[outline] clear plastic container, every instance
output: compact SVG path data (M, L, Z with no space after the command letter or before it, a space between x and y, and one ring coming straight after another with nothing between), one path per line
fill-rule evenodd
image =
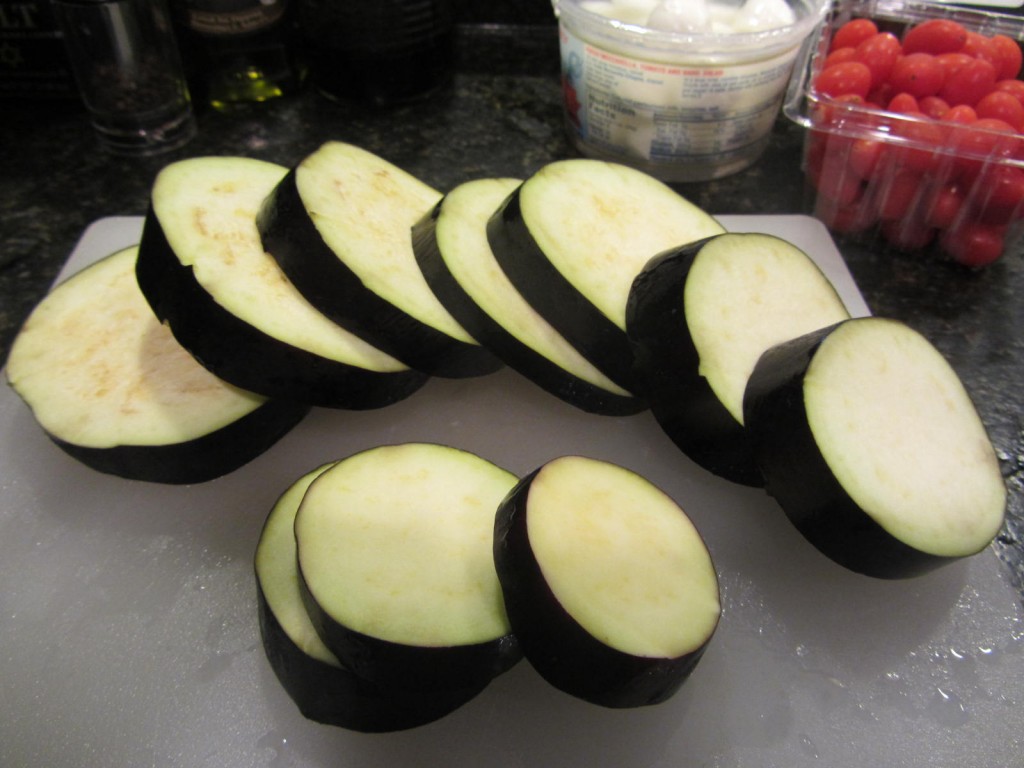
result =
M576 148L585 155L631 165L667 181L703 181L735 173L753 164L765 150L802 43L813 31L825 12L822 0L787 0L796 18L795 24L771 30L730 34L686 34L662 31L613 19L591 10L587 0L554 0L559 26L566 127Z
M910 26L935 18L953 19L972 31L988 35L1002 34L1019 41L1024 37L1024 19L1018 16L909 0L838 0L802 52L787 92L784 113L806 129L803 158L810 210L836 234L900 252L927 255L973 268L981 268L1021 245L1024 232L1024 182L1024 136L938 121L932 118L885 111L869 105L844 102L816 92L813 85L828 52L832 36L847 20L870 17L881 31L892 32L899 39Z

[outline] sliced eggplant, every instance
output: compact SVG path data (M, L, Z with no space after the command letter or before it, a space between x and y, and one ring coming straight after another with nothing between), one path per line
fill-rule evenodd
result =
M282 494L266 518L255 553L254 564L256 578L258 614L262 641L267 658L279 681L305 717L318 722L361 732L385 732L409 729L432 722L450 713L477 695L483 686L460 690L409 691L379 686L356 676L329 651L316 632L303 603L299 582L294 527L295 516L302 498L312 481L331 465L325 465L301 477Z
M94 263L55 287L35 308L15 338L6 367L7 381L28 406L45 433L63 450L92 469L130 479L177 484L204 482L232 471L264 452L304 417L309 406L273 400L237 388L215 377L192 358L150 311L134 277L138 247L132 246Z
M581 355L524 300L497 263L487 240L487 220L521 182L514 178L488 178L463 183L446 194L442 201L413 228L413 243L417 261L430 287L462 326L506 364L552 394L585 411L610 415L626 415L645 410L645 403L610 380Z
M292 282L318 309L344 327L420 371L443 377L472 377L498 370L501 362L464 330L430 290L415 260L410 233L412 226L437 203L442 194L374 153L340 142L328 142L306 157L277 184L259 212L258 224L263 243Z
M521 654L506 617L491 552L495 509L517 480L516 476L466 451L433 444L411 443L373 448L339 461L310 484L296 516L295 528L301 584L310 617L327 647L357 675L380 685L420 691L466 689L484 685L518 661Z
M571 159L547 164L518 187L488 222L488 235L495 257L519 292L572 346L623 389L642 395L633 370L632 350L626 336L626 304L632 282L651 258L670 248L725 231L714 218L659 181L639 171L624 166L591 159Z
M824 554L853 571L881 578L910 577L983 550L997 535L1005 514L1006 488L996 456L981 419L955 371L927 339L901 322L880 318L856 318L769 348L758 362L749 381L745 398L745 419L768 490L801 533Z
M498 510L495 525L494 556L508 615L525 657L545 679L560 690L592 703L613 708L637 707L663 702L675 693L695 668L719 623L720 605L717 575L702 538L680 506L647 480L623 467L580 456L565 456L549 462L520 481Z
M362 409L385 406L409 396L423 385L428 378L332 322L301 296L262 247L255 221L260 204L287 172L283 166L242 157L198 157L171 163L158 174L152 189L151 206L145 218L137 268L138 283L157 316L169 325L178 341L217 376L236 385L272 397L335 408Z
M668 250L650 261L633 283L627 306L627 329L653 415L668 436L697 464L729 480L752 486L764 485L743 425L743 396L747 381L760 355L770 346L850 317L834 287L808 255L783 239L760 233L726 233Z

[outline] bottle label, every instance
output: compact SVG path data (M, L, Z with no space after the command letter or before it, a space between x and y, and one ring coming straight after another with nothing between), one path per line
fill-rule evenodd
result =
M185 23L189 28L201 34L212 36L225 37L248 34L268 27L279 21L285 13L285 0L248 0L242 3L222 0L193 0L186 4Z

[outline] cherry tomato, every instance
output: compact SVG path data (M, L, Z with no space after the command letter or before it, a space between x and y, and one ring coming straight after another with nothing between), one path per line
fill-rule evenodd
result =
M959 51L967 41L967 30L963 25L948 19L931 19L909 29L904 36L902 45L904 53L924 52L935 55Z
M827 198L819 196L815 201L814 215L830 229L836 232L848 234L865 231L876 223L876 219L873 209L866 199L862 199L854 204L841 205Z
M850 20L842 25L833 36L830 42L830 51L845 47L855 47L868 38L878 33L878 28L874 21L867 18L860 18Z
M980 119L993 118L1001 120L1009 124L1018 132L1024 132L1024 105L1013 95L1005 91L994 90L981 98L975 106L976 113Z
M943 122L958 124L969 124L975 122L978 118L977 114L974 108L968 105L960 104L950 107L942 118Z
M901 92L893 96L889 101L886 107L888 111L904 114L921 114L921 110L917 99L911 93Z
M945 81L945 70L932 54L925 53L912 53L901 57L895 62L889 76L888 81L897 92L906 92L919 99L926 96L933 96L937 94Z
M963 222L962 224L946 232L940 241L945 251L958 263L973 268L979 268L992 263L1000 257L1004 248L1004 233L1002 228L977 222Z
M930 226L941 229L950 228L956 221L964 204L965 196L964 188L960 185L955 183L947 183L937 187L929 197L925 212L925 222Z
M1000 91L1009 93L1013 95L1024 104L1024 81L1013 79L1004 79L997 82L993 90Z
M927 96L919 99L919 107L921 112L933 119L939 120L943 118L949 111L951 107L946 101L937 96Z
M872 139L860 138L853 141L850 147L848 157L848 165L851 172L861 179L867 180L873 175L883 151L884 143Z
M814 89L822 94L834 97L849 95L854 95L862 98L866 96L870 88L872 80L872 74L869 68L863 63L858 60L833 65L824 69L819 73L814 82Z
M979 220L992 224L1006 224L1021 215L1021 205L1024 201L1024 169L1008 165L994 165L986 171L981 181L986 194L984 201L979 205L977 213Z
M907 169L930 174L934 171L939 158L935 151L943 145L945 136L942 127L937 123L921 115L921 119L899 121L893 127L893 133L907 141L892 148L895 162Z
M886 174L885 178L877 177L877 190L876 205L879 218L886 220L892 220L906 217L912 209L919 191L922 187L922 178L919 172L907 170L899 170L891 174Z
M966 41L963 47L960 51L977 59L982 59L989 62L996 68L997 74L1001 71L1001 58L998 46L991 41L988 37L976 32L968 32Z
M847 170L846 164L849 141L842 137L836 136L832 139L845 139L841 141L830 141L821 160L821 164L816 174L809 174L809 178L816 189L819 197L823 197L841 206L851 205L858 201L863 191L861 180Z
M889 102L896 93L889 82L884 82L871 89L866 98L866 102L880 109L886 109Z
M1016 78L1020 72L1024 59L1024 55L1019 44L1007 35L997 34L991 37L991 42L997 53L999 62L998 71L998 78L1007 80Z
M896 36L888 32L881 32L861 42L856 48L856 60L861 62L867 66L871 72L872 78L872 85L875 86L887 80L894 64L902 52L900 43Z
M936 231L920 222L900 219L883 221L881 227L882 236L889 244L899 250L910 252L924 249L934 238Z
M847 62L855 60L855 49L852 47L844 47L833 50L829 53L825 59L822 68L825 69L834 64Z
M956 52L935 55L936 61L944 68L946 80L955 72L972 61L972 57L964 53Z
M996 81L996 71L994 66L989 62L982 59L973 59L951 74L947 78L938 95L951 104L965 104L973 106L985 95L994 88Z

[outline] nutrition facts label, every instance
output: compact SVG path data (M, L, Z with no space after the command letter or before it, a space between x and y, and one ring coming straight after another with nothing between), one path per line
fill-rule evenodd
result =
M704 158L709 163L726 163L732 155L761 140L772 128L797 52L797 47L775 57L751 63L708 66L662 63L637 59L598 48L562 28L561 33L563 83L568 116L580 139L605 153L652 162L669 161L681 155Z

